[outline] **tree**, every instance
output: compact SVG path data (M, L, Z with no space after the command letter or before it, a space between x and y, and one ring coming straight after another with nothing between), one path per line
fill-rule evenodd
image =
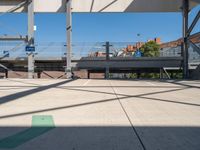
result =
M160 47L159 46L155 41L150 41L146 43L140 48L140 49L143 54L144 57L158 57L160 53L159 52Z

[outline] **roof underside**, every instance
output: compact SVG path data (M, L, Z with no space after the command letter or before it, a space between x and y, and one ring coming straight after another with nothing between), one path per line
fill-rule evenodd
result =
M182 0L72 0L72 11L75 12L181 12ZM66 12L66 0L34 0L34 10L36 13L45 12L53 13ZM25 0L0 0L0 12L5 12L19 4ZM190 8L192 8L199 4L200 4L200 0L190 0ZM23 7L19 9L14 12L25 12L27 7Z

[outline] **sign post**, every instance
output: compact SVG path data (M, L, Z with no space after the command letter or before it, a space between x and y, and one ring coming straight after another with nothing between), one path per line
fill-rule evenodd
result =
M29 79L33 79L34 77L34 55L33 51L35 51L34 42L34 1L32 0L28 0L28 45L26 47L26 51L28 51L28 77Z

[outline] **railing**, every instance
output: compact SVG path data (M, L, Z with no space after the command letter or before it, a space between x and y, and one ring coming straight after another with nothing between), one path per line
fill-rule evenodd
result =
M105 42L77 42L72 44L73 51L72 54L72 59L77 60L81 59L83 57L106 57L106 51ZM43 58L60 59L66 56L66 43L64 42L40 42L35 44L36 54L35 58ZM0 58L8 57L13 59L27 57L27 53L25 50L26 43L22 42L1 41L0 44ZM133 52L130 51L135 47L128 46L130 45L134 45L137 43L133 42L112 42L108 44L112 45L109 47L110 57L135 57ZM160 56L158 57L168 57L181 56L181 47L179 46L180 47L164 48L160 50ZM189 50L189 62L199 62L200 64L200 55L196 52L194 51L192 47L190 47ZM200 46L200 42L199 45L197 46Z
M179 47L175 47L165 48L161 50L160 51L160 56L163 57L169 57L167 56L171 57L176 56L181 56L181 46L177 46ZM189 48L189 63L200 63L200 54L199 56L198 52L195 51L191 45ZM196 45L198 46L199 47L200 47L200 43Z

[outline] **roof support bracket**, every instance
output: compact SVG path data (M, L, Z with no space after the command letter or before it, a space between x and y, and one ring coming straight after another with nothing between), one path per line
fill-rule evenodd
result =
M188 30L187 35L187 36L191 36L190 35L195 26L199 20L200 16L200 9L193 21Z
M7 13L11 13L17 10L26 5L28 1L26 0L24 0L24 1L12 8L1 14L1 16Z
M0 36L0 41L25 41L26 43L27 39L27 36L17 35L17 36L3 35L4 36Z
M194 50L200 55L200 47L199 47L194 43L190 40L189 41Z

